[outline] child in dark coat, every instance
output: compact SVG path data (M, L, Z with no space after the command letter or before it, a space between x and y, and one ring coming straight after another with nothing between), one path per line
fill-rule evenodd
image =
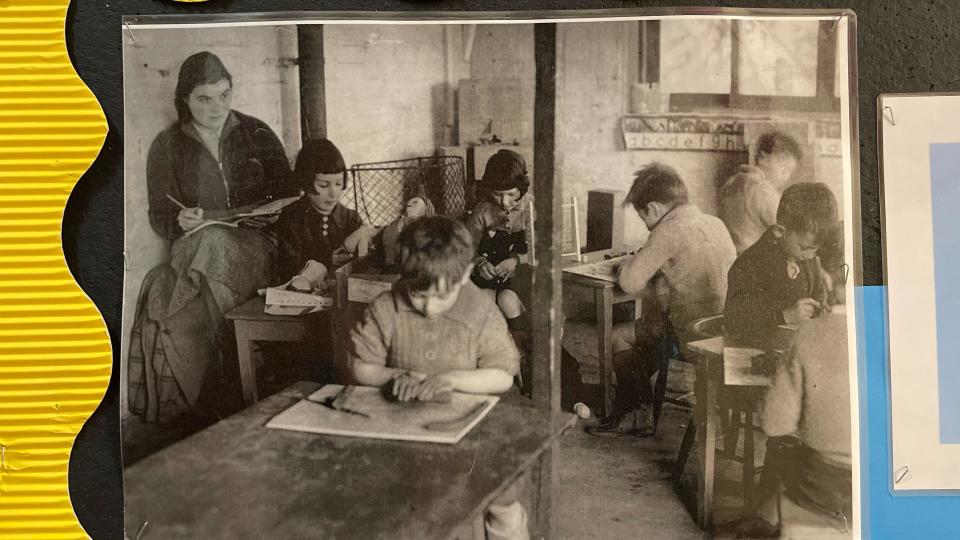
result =
M760 239L738 258L730 269L724 313L724 327L729 337L739 345L769 349L779 324L796 324L814 317L827 309L827 291L823 281L817 252L824 237L834 231L839 222L837 203L833 194L824 183L797 183L784 190L777 212L777 224L769 228Z
M279 279L286 280L299 274L311 260L320 263L328 270L334 270L356 256L356 245L346 246L345 241L364 226L358 213L341 205L339 200L346 186L347 172L343 157L335 145L327 139L313 139L305 142L296 160L295 175L305 193L300 200L284 209L277 223L279 250Z

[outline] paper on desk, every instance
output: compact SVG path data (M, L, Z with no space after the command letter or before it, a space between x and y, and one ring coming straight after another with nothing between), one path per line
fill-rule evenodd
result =
M724 347L723 351L724 369L724 381L726 385L751 386L770 386L770 379L766 376L752 373L752 358L763 355L763 351L759 349L749 348Z
M384 292L391 290L393 284L399 276L391 275L371 275L363 277L352 277L348 278L347 292L348 300L352 302L369 303L378 296Z
M286 290L281 287L270 287L266 289L265 302L266 306L279 306L305 308L303 307L316 308L332 307L333 303L333 299L329 297L312 294Z
M322 311L329 306L320 306L308 307L294 306L272 305L267 304L264 308L264 313L272 315L289 316L298 316Z
M481 422L499 400L498 396L491 396L453 392L450 403L421 402L417 401L402 403L385 400L380 389L375 387L358 386L350 396L349 409L363 414L356 414L332 409L322 403L325 399L336 396L343 387L339 385L327 385L280 413L266 423L267 428L288 430L341 436L451 444L456 444ZM448 431L430 430L426 426L440 422L453 422L472 414L472 418L467 424ZM475 413L482 404L482 411Z
M616 283L618 280L618 274L619 266L631 258L633 255L622 256L586 264L568 267L562 271L599 279Z

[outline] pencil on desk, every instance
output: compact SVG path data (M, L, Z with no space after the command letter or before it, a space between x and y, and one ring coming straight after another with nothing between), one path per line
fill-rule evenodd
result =
M182 209L188 209L185 205L169 194L167 194L166 197L168 199Z

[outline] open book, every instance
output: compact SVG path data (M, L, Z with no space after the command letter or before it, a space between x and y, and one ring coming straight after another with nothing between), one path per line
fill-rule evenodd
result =
M238 213L227 217L216 219L206 219L199 225L184 234L185 238L206 227L216 225L231 227L237 228L243 221L253 218L272 216L279 214L284 208L300 199L300 195L296 196L273 200L255 208L248 212Z

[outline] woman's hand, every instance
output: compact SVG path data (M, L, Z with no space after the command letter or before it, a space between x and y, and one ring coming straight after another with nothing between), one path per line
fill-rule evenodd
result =
M485 258L478 259L476 266L476 271L479 277L485 280L493 280L497 279L497 274L496 267Z
M512 278L518 265L518 261L516 257L509 257L495 266L495 273L500 279L505 280Z
M180 210L177 219L178 224L185 232L193 229L200 225L203 221L203 209L198 207L194 208L187 208Z

